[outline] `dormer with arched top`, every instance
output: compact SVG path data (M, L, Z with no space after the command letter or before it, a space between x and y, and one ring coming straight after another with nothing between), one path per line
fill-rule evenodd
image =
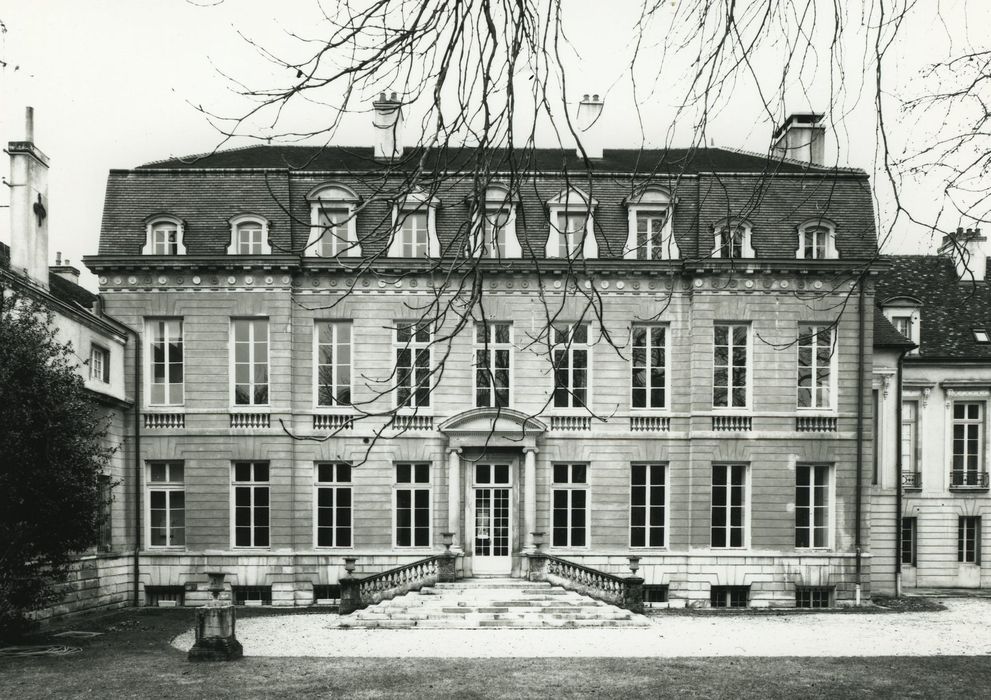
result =
M467 255L471 257L481 257L493 259L520 258L522 254L516 227L516 203L512 198L509 188L501 183L493 183L487 187L481 198L472 198L468 200L472 218L471 227L471 234L468 242Z
M570 187L546 202L549 221L549 233L545 248L546 258L579 259L593 259L598 257L598 248L594 233L594 211L599 203L577 187Z
M624 202L628 210L628 236L624 251L624 258L646 260L671 260L680 258L680 252L674 237L672 229L674 199L667 188L651 185L634 195L627 198Z
M186 255L186 250L184 242L185 222L181 219L170 214L160 213L145 218L146 232L146 240L141 252L145 255Z
M264 217L254 214L247 213L232 217L228 222L230 226L230 240L226 251L231 255L250 255L254 256L271 254L271 246L269 238L269 221Z
M357 257L361 255L361 248L358 240L356 221L361 198L351 188L339 183L330 182L321 184L314 188L305 196L310 206L310 230L305 251L305 256L330 258L339 257Z

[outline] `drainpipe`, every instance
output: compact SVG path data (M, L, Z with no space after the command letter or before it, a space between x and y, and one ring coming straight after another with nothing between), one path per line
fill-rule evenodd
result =
M903 411L903 361L907 350L902 350L898 356L896 378L897 384L896 401L896 439L895 443L896 453L896 493L895 526L896 539L894 548L895 556L895 597L900 597L902 593L902 567L901 550L902 528L903 485L902 437L903 429L902 423Z
M866 280L862 278L859 284L859 296L858 313L859 337L857 413L857 445L855 494L855 604L859 607L861 603L862 561L862 503L863 487L862 483L864 438L863 434L864 414L865 335L865 288Z
M140 606L140 585L139 581L140 567L139 553L141 548L142 532L141 484L142 480L141 461L141 413L142 377L141 373L142 357L142 343L140 334L129 326L118 321L134 339L134 387L133 421L134 441L134 484L133 488L134 504L133 600L134 607Z

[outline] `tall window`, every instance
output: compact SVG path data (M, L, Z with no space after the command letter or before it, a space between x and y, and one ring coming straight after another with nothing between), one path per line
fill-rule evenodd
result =
M152 254L157 255L176 255L179 251L179 234L177 225L170 222L161 222L153 225L151 231L151 242Z
M714 328L714 349L713 364L714 370L713 393L713 407L718 408L744 408L748 406L748 344L749 326L745 324L716 324Z
M399 211L400 228L398 232L399 240L397 249L401 258L422 258L429 257L429 243L428 212L423 209L418 211Z
M552 353L555 383L554 392L554 406L558 408L576 408L588 405L588 382L589 356L588 337L589 329L587 323L576 323L572 324L555 324L551 329L553 344Z
M919 436L918 427L919 415L918 410L920 402L913 400L902 402L902 420L901 453L902 471L913 478L904 481L908 486L920 486L915 476L919 471L918 457L919 453Z
M880 452L882 448L882 431L880 427L881 419L880 410L880 392L876 389L872 389L872 435L873 439L872 460L872 485L878 485L879 481L879 474Z
M554 464L553 469L552 508L552 547L587 547L588 486L587 479L587 464Z
M262 224L256 221L249 221L236 225L237 254L244 255L258 255L264 253L264 232Z
M430 463L401 463L395 465L396 479L394 499L395 511L395 541L397 547L427 547L431 545L430 530L430 503L431 499L430 480Z
M664 234L669 215L668 211L655 211L643 210L636 213L637 237L637 258L651 260L671 257L664 254Z
M317 405L323 407L351 405L351 324L346 322L330 321L315 321L316 360L316 383Z
M981 564L981 518L977 516L960 516L958 522L958 563Z
M396 358L397 404L401 407L421 408L430 406L431 372L431 332L428 324L414 324L399 322L396 328L395 352Z
M316 547L352 547L352 510L351 465L346 463L320 463L315 466Z
M746 543L746 465L742 464L713 465L712 480L711 528L711 548L744 548Z
M832 383L833 331L832 327L817 325L803 325L799 327L798 350L798 408L829 409L832 404L831 387Z
M901 519L901 536L900 551L901 563L904 565L916 566L917 558L917 518L913 517L905 517Z
M149 344L149 405L158 406L184 404L184 355L182 325L182 319L152 319L147 322L146 336Z
M981 486L983 467L983 422L984 404L980 402L953 402L953 413L952 462L951 486Z
M740 259L744 257L744 246L746 235L746 230L741 227L733 227L727 226L721 228L718 233L717 240L719 257L727 259Z
M100 346L93 344L91 348L89 363L89 373L90 379L96 380L105 383L109 383L110 379L109 354L109 350Z
M632 329L632 408L663 408L667 407L666 396L666 370L667 348L666 343L667 327L660 325L636 325Z
M795 544L796 548L829 548L829 465L798 465L796 469L796 494L795 507L796 527Z
M511 247L510 235L514 233L510 231L510 212L505 209L489 210L482 211L483 257L496 258L507 257Z
M350 253L355 244L349 239L349 222L352 216L350 209L328 209L320 207L317 212L317 225L319 229L319 237L316 248L317 255L324 257L333 257L343 253Z
M631 471L631 518L630 547L665 547L666 472L667 464L633 464Z
M161 462L149 462L147 466L148 544L152 547L180 547L185 545L185 510L184 463L180 461L165 461Z
M270 503L269 464L265 462L234 462L233 467L234 515L234 547L268 547L270 543Z
M490 323L476 323L475 374L475 405L479 407L506 407L510 405L512 346L512 326L508 323Z
M234 319L232 323L232 329L234 353L234 404L239 405L267 405L269 401L269 354L268 319Z
M587 212L575 212L561 211L557 217L559 233L557 240L558 248L556 257L563 258L579 258L583 257L584 240L586 235L588 216Z

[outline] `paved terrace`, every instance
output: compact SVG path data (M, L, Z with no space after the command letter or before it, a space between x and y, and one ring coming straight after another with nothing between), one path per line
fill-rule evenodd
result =
M236 631L247 656L292 657L431 657L456 658L564 657L863 656L991 655L991 600L983 598L941 600L948 609L940 612L880 614L842 612L777 614L773 613L664 613L653 615L650 627L619 629L514 630L395 630L331 628L339 616L330 614L289 615L239 619ZM194 633L190 630L173 640L173 645L184 651L191 647Z

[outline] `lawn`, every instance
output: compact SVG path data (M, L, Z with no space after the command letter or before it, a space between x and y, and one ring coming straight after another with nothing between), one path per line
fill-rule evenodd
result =
M986 657L768 658L657 659L378 659L246 658L232 664L192 664L168 644L171 638L189 627L193 616L190 610L131 610L96 618L79 618L70 627L105 633L89 640L38 638L31 643L54 643L80 647L82 652L56 657L0 658L0 698L108 698L131 697L182 698L248 698L282 696L323 695L357 697L508 697L531 696L560 697L586 696L607 697L979 697L991 683L991 666ZM243 611L242 616L272 614L264 610Z

